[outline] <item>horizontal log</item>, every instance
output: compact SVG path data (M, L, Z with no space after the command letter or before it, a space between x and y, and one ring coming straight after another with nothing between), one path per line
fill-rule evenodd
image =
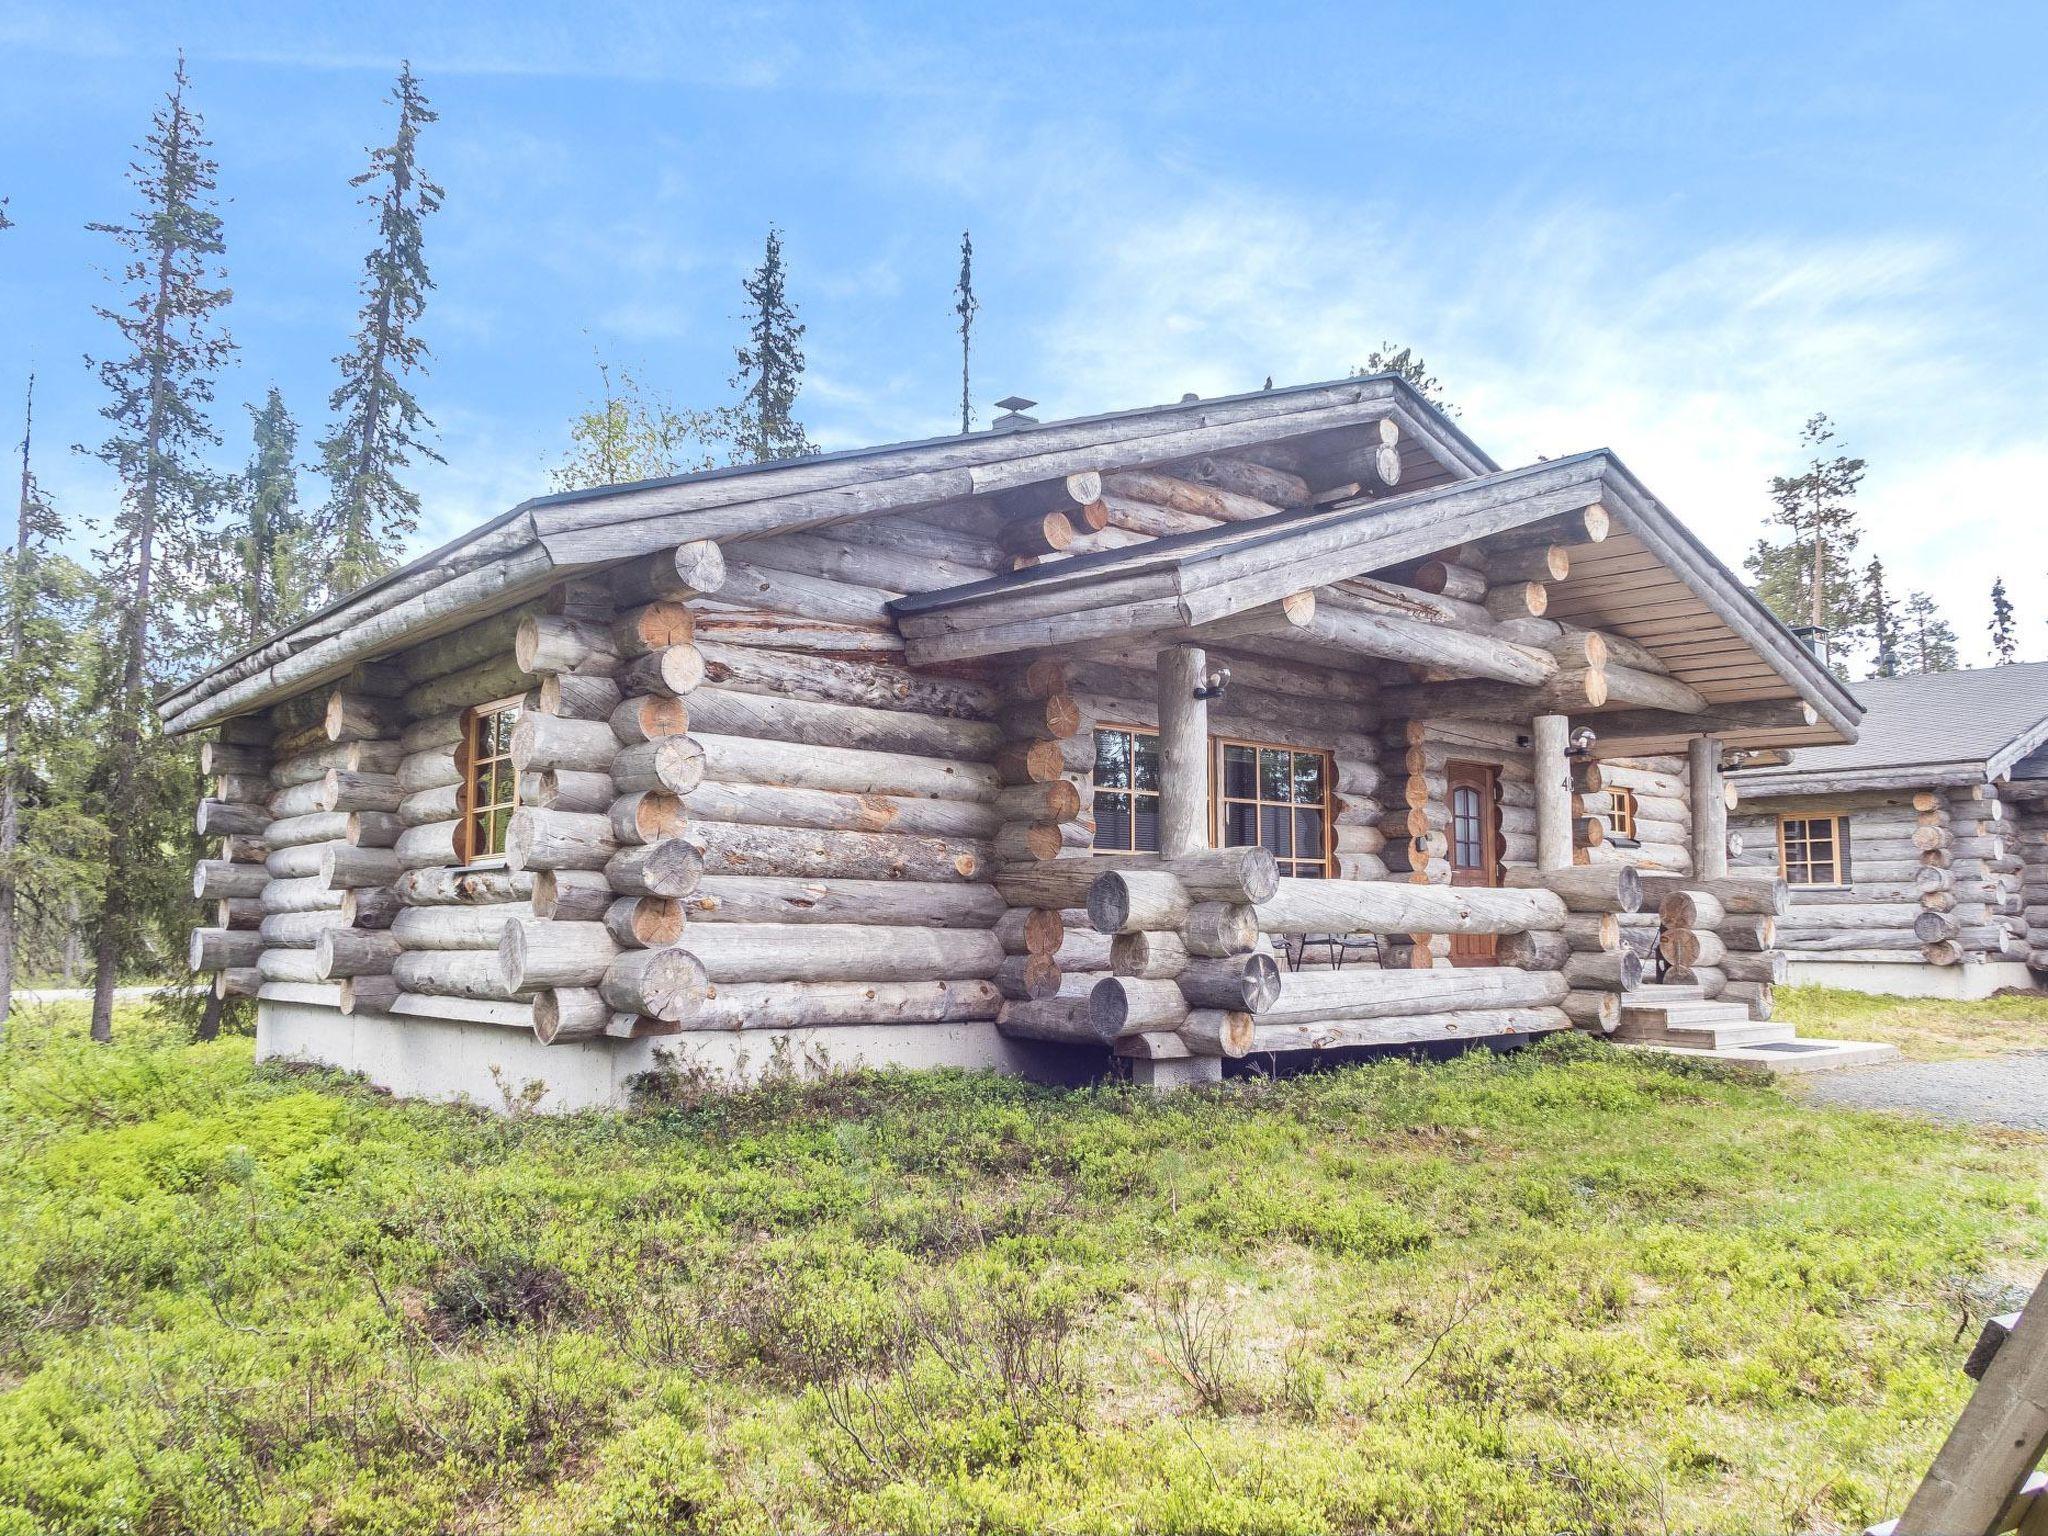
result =
M1420 1011L1437 1012L1499 1007L1554 1006L1562 1002L1568 987L1560 973L1500 967L1458 967L1454 968L1306 970L1282 974L1279 1000L1257 1019L1260 1024L1389 1017Z
M326 911L341 909L346 894L344 890L331 887L326 880L313 876L269 881L257 899L261 910L267 912Z
M512 921L505 924L495 954L510 992L536 991L561 987L595 988L604 978L609 967L625 951L601 922Z
M622 603L640 603L658 599L679 601L719 593L726 583L726 564L718 544L708 541L689 541L672 550L661 551L631 561L607 573L614 596Z
M1069 977L1066 983L1068 989L1052 999L1004 1002L997 1016L998 1029L1006 1036L1098 1048L1110 1045L1117 1037L1103 1033L1089 1000L1095 982Z
M1564 899L1545 889L1503 889L1419 885L1402 882L1334 881L1282 877L1273 895L1257 902L1259 927L1266 933L1391 932L1494 934L1561 929L1567 916Z
M195 865L192 887L192 895L198 900L214 900L261 896L271 878L262 864L238 863L225 860L203 860Z
M849 923L979 929L991 928L1006 911L1006 902L990 886L882 879L707 875L683 904L691 922L783 923L790 924Z
M870 1024L929 1024L993 1020L1005 1005L994 985L987 980L859 981L718 984L698 1006L688 1022L691 1030L773 1030Z
M1513 889L1538 889L1556 892L1569 911L1629 914L1640 911L1645 893L1643 875L1630 865L1616 864L1543 870L1515 867L1503 870L1503 886Z
M713 983L731 982L888 980L899 981L987 979L994 976L1004 959L1001 943L988 931L855 924L841 925L711 924L691 927L686 944Z
M1446 1039L1476 1039L1539 1034L1570 1028L1573 1022L1561 1006L1470 1010L1375 1018L1282 1023L1256 1022L1251 1047L1252 1052L1312 1051L1421 1043Z
M1675 889L1697 890L1716 897L1728 915L1782 916L1790 907L1790 888L1782 878L1745 876L1701 877L1645 873L1640 876L1645 893L1661 902L1663 896Z
M900 711L972 721L987 721L997 708L994 691L979 683L914 673L901 666L852 661L759 648L702 644L706 682L729 691L784 697L812 702Z
M517 663L508 647L505 654L481 659L474 664L413 687L402 697L403 712L410 717L432 716L490 702L525 692L534 683L534 674Z
M575 719L608 720L624 698L623 690L614 678L593 674L558 673L542 676L537 692L538 711L548 715Z
M602 1036L613 1015L600 990L595 987L565 987L546 990L536 995L532 1007L532 1026L536 1038L543 1046Z
M1621 997L1617 992L1604 991L1568 991L1561 1005L1566 1015L1577 1028L1609 1035L1619 1026L1621 1013Z
M994 725L896 710L814 702L706 687L698 689L689 702L693 732L752 737L841 748L983 762L993 759L1002 739Z
M507 923L533 920L535 911L527 901L491 904L408 907L395 916L389 932L408 951L447 950L497 950Z
M621 792L661 788L666 786L635 784L627 791L616 785L612 774L565 769L552 769L539 774L535 804L542 809L588 813L608 813Z
M519 669L526 674L557 673L581 671L607 672L617 665L621 656L608 623L560 615L529 615L521 622L514 636L513 656Z
M572 813L521 807L513 812L505 838L505 855L508 866L516 872L558 869L602 870L620 847L608 817L589 813Z
M600 988L606 1003L614 1009L672 1023L685 1022L709 995L710 985L704 968L693 954L680 948L667 948L623 951L608 967Z
M1643 982L1643 959L1633 949L1625 948L1609 953L1573 953L1563 969L1563 976L1573 990L1610 990L1626 993L1636 991Z
M240 835L263 835L272 823L269 811L264 806L209 799L199 802L196 819L196 830L201 837L224 837Z
M701 847L704 872L716 875L943 881L970 881L981 877L989 862L988 844L976 840L887 833L819 830L706 821L692 823L690 837Z
M655 843L622 849L605 864L603 873L610 890L621 895L679 898L689 895L697 886L704 869L704 856L696 842L688 838L674 838Z
M433 997L451 997L498 1001L527 1001L507 989L495 950L444 950L401 953L392 963L391 976L402 992Z
M309 948L266 948L256 960L256 967L264 983L289 983L320 984L316 952Z
M1668 965L1690 969L1721 966L1727 954L1726 946L1717 933L1686 928L1667 927L1659 934L1658 951Z
M639 656L622 667L617 675L622 693L631 696L656 696L686 699L705 681L706 668L702 654L694 644L674 644Z
M531 880L533 914L537 919L567 921L601 921L616 899L642 899L637 897L616 897L607 872L558 870L538 872L525 878ZM644 899L661 900L666 898L651 897Z
M1719 929L1729 918L1722 902L1712 892L1696 889L1678 889L1667 892L1659 902L1658 913L1664 923L1673 927L1689 929Z
M390 932L364 932L350 927L325 931L315 945L315 970L322 980L336 980L369 975L388 976L395 959L403 951L399 942Z
M946 837L992 839L1002 822L988 803L962 800L855 794L811 789L712 782L698 785L682 797L690 816L705 820L841 831L897 832Z
M522 773L564 769L596 773L609 772L620 745L609 722L567 719L524 711L514 727L510 750L515 769Z
M409 828L403 831L393 850L401 866L407 871L418 871L458 863L457 842L461 832L461 822L451 820Z
M258 931L266 944L275 947L313 947L322 933L334 928L348 925L348 919L337 909L271 913L264 916Z
M987 765L949 758L711 734L692 735L703 754L703 777L718 782L769 785L853 793L973 800L993 797L1001 787L997 772ZM1058 779L1062 764L1055 749L1048 778Z
M199 928L192 931L188 947L188 968L195 972L215 972L256 965L267 947L259 932L241 929Z

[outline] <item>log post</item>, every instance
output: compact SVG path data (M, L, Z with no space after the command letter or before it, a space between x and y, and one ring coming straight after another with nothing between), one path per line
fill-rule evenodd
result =
M1728 846L1727 807L1719 765L1721 744L1717 737L1703 735L1692 737L1688 743L1688 763L1690 779L1693 873L1703 878L1725 877L1728 873Z
M1569 868L1572 864L1572 790L1567 757L1569 718L1561 715L1539 715L1531 722L1536 796L1536 851L1538 868L1545 871Z
M1207 669L1205 652L1197 646L1180 646L1159 652L1157 660L1157 692L1161 754L1161 784L1159 822L1160 852L1166 858L1185 856L1207 848L1208 706L1201 694Z

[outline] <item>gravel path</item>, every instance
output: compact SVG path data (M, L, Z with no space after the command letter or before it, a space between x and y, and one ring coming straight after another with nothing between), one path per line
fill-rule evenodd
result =
M2048 1131L2048 1051L2009 1052L1995 1057L1920 1063L1909 1062L1815 1074L1805 1082L1805 1089L1816 1102L1852 1107L1915 1112L1951 1122L1992 1124L2021 1130Z

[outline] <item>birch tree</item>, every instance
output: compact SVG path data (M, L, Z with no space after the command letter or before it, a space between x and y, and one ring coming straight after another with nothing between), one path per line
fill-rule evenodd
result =
M437 120L408 64L404 64L390 100L399 110L393 142L370 151L370 165L350 185L371 188L361 201L375 211L378 241L365 260L359 327L353 348L335 360L343 377L328 401L334 424L317 446L330 493L318 519L329 596L345 595L392 568L418 520L419 497L403 480L414 454L443 463L426 438L434 429L406 381L423 370L429 351L415 331L432 287L424 256L423 223L441 206L444 190L421 173L416 153L421 129Z
M94 365L110 398L100 412L113 429L95 453L118 474L122 493L100 561L106 631L111 637L105 692L105 759L96 787L96 810L109 835L104 882L94 920L94 990L91 1030L94 1040L110 1040L113 992L120 964L143 949L143 921L164 873L150 838L161 831L147 812L176 774L169 749L153 729L148 703L155 684L166 680L180 607L190 603L211 556L209 519L219 491L198 455L219 440L209 422L214 375L234 349L217 316L231 296L221 266L225 245L214 198L217 172L200 118L187 102L188 80L181 56L169 91L129 172L140 205L129 221L88 226L109 236L125 255L118 281L128 291L118 306L95 309L117 332L121 350Z

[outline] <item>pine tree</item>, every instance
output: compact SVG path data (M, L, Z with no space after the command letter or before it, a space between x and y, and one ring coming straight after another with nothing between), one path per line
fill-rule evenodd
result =
M1959 664L1957 636L1952 626L1944 619L1930 594L1917 590L1909 593L1905 604L1901 671L1907 673L1936 673L1956 670Z
M806 360L799 346L805 330L787 296L780 233L772 224L767 232L763 261L744 281L748 343L736 349L738 368L730 383L741 392L738 414L738 458L743 462L763 462L818 452L793 414Z
M441 206L444 191L420 172L416 157L420 129L437 120L406 62L390 99L400 109L393 143L370 151L370 168L351 180L353 186L377 185L362 201L377 211L378 242L365 260L359 328L353 349L335 360L343 377L328 403L337 420L318 448L330 495L318 519L329 596L347 593L389 570L418 521L419 497L401 481L415 452L437 463L444 461L424 437L434 426L404 381L423 368L429 351L414 331L432 286L423 254L423 221Z
M214 200L217 170L199 116L186 105L188 81L181 55L172 87L129 173L142 205L130 223L88 226L113 238L127 254L121 277L134 292L119 308L95 310L118 331L125 354L97 362L97 373L112 397L100 412L114 427L96 454L121 477L122 497L101 562L107 628L115 637L106 680L106 755L95 801L109 838L103 890L94 924L95 982L91 1030L94 1040L111 1039L112 994L120 962L140 950L152 884L162 884L151 814L167 784L168 748L149 731L152 683L162 679L181 605L189 603L209 558L209 512L218 489L195 455L218 440L207 418L213 375L234 349L215 316L231 297L219 264L226 248Z
M597 364L602 390L600 400L570 421L571 448L549 477L557 492L669 477L708 469L724 462L715 445L732 445L738 434L737 411L731 407L703 410L680 408L667 396L645 389L630 370L613 367L601 361Z
M1884 569L1880 558L1873 556L1866 569L1867 611L1871 625L1875 650L1872 676L1892 678L1899 673L1900 613L1898 603L1886 587Z
M1444 414L1455 417L1461 414L1459 408L1444 400L1442 382L1429 371L1425 360L1408 346L1395 347L1390 340L1369 354L1365 364L1350 369L1351 377L1391 375L1402 379ZM1266 387L1272 387L1270 377Z
M962 349L961 433L968 433L972 428L972 413L970 389L970 361L971 325L980 305L973 292L971 232L963 231L961 246L961 265L956 287L954 312L958 318Z
M2016 638L2015 611L2009 599L2002 576L1995 579L1991 591L1991 613L1990 632L1995 665L2010 665L2016 661Z
M235 484L236 525L233 532L236 563L226 602L231 627L247 644L296 621L307 614L317 582L311 571L311 527L298 502L296 455L299 431L277 387L272 386L262 407L247 406L252 426L252 453L247 467Z
M1789 535L1781 544L1762 538L1745 561L1760 599L1787 624L1816 626L1827 634L1830 654L1855 645L1864 615L1864 588L1848 561L1860 538L1852 501L1867 466L1864 460L1839 454L1824 458L1821 451L1836 437L1825 414L1815 414L1802 428L1801 446L1812 451L1807 468L1796 476L1773 476L1770 494L1778 509L1771 520Z

